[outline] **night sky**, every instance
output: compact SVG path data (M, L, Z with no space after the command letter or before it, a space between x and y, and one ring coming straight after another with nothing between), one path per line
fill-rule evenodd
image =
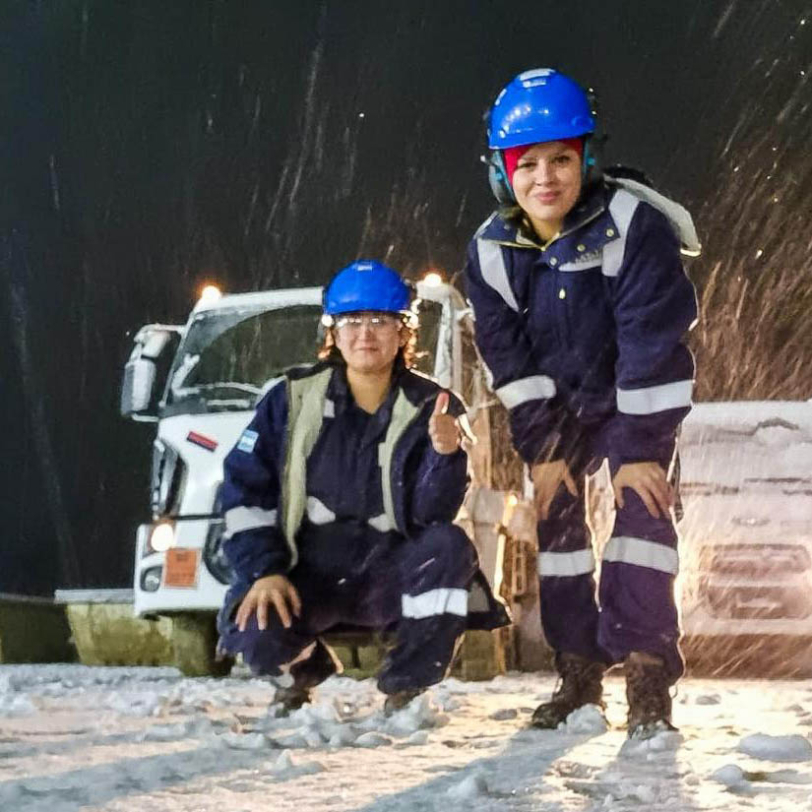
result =
M484 151L482 116L502 85L523 68L556 66L597 90L609 161L641 167L693 212L707 251L689 267L704 299L704 319L693 339L700 366L699 397L812 397L812 222L812 3L799 0L622 0L463 2L445 0L292 2L3 0L0 10L0 121L0 376L2 391L0 591L49 595L55 587L128 586L136 526L148 518L148 463L154 426L128 423L118 415L119 386L133 331L148 321L183 322L203 282L215 281L231 292L325 282L337 268L361 255L381 259L412 276L437 267L451 277L460 271L466 242L492 205L479 155Z

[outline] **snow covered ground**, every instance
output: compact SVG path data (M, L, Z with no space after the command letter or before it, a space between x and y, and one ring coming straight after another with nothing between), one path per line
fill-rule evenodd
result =
M182 812L329 811L404 812L474 808L481 810L812 810L812 681L795 682L684 680L675 701L675 722L681 730L644 743L625 742L622 679L608 678L608 731L599 715L589 708L571 716L566 729L546 732L526 728L530 712L553 689L553 676L511 675L483 683L446 682L388 720L382 715L382 701L371 683L335 677L321 687L315 703L282 720L266 713L274 690L268 683L245 676L221 680L181 678L173 669L101 668L55 666L0 666L0 811L5 812L86 812L143 809Z

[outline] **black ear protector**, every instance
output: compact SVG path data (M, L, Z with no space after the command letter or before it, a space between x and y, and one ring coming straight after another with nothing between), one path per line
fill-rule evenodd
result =
M584 137L583 170L583 184L584 188L591 186L600 181L604 177L603 164L603 148L608 138L607 136L594 133Z
M603 163L604 147L608 139L607 135L603 133L601 126L601 119L597 95L592 87L586 89L587 97L592 115L595 122L595 130L590 134L584 135L583 170L583 184L585 189L603 179Z
M501 150L492 150L488 156L482 156L480 160L488 166L488 179L491 190L500 206L513 206L516 202L512 189L507 178L507 174Z

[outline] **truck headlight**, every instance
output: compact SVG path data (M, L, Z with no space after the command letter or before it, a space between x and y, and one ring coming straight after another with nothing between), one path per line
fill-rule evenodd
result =
M175 542L175 531L174 524L170 522L161 522L154 526L149 538L148 544L151 549L156 552L164 552L174 546Z

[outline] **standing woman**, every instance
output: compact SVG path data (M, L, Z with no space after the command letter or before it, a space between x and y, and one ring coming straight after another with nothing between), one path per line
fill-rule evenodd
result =
M530 468L538 517L540 597L543 628L561 678L551 700L535 709L533 725L554 729L570 712L588 703L602 704L602 677L609 664L625 663L629 736L644 738L671 726L670 686L683 674L673 582L678 569L677 538L671 512L675 496L669 478L679 426L690 409L694 364L682 338L697 319L695 292L680 263L680 225L688 242L696 242L688 212L641 183L603 175L596 157L595 117L589 97L575 81L553 69L537 69L520 74L498 95L489 115L490 183L501 207L482 225L469 246L466 269L467 290L475 312L477 345L492 374L494 391L509 412L514 446ZM617 509L614 531L603 553L598 602L595 593L595 559L585 513L585 478L608 457Z
M288 712L311 700L311 689L337 671L337 660L321 636L344 624L394 632L397 642L389 652L378 679L388 713L401 708L422 691L444 678L465 628L494 628L509 623L504 607L495 600L479 567L476 550L464 531L454 523L468 484L466 452L461 445L462 402L429 378L411 370L417 326L410 290L395 271L375 261L356 261L337 273L325 292L326 340L318 363L290 369L258 404L255 416L224 463L223 504L226 532L224 548L235 575L218 619L222 649L241 656L257 675L290 674L293 685L277 690L276 701Z

